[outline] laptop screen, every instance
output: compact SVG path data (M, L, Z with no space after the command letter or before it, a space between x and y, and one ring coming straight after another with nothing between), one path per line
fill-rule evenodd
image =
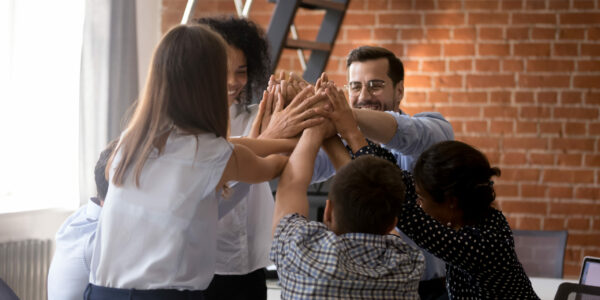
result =
M589 257L585 257L581 275L580 278L580 284L588 285L593 286L600 286L600 258Z

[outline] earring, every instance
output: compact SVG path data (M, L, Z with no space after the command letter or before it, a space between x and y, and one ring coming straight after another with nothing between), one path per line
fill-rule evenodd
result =
M447 221L447 225L446 223L447 227L452 227L452 223L449 221L448 223Z

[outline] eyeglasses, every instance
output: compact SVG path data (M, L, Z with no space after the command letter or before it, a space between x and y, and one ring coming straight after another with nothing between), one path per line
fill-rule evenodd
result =
M368 93L374 96L380 94L383 90L385 86L385 82L382 80L371 80L366 83ZM363 86L362 82L354 81L346 85L345 86L348 91L350 95L356 95L360 94L363 88Z

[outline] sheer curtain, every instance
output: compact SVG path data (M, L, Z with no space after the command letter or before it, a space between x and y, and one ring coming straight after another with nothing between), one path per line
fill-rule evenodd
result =
M79 74L84 4L79 0L48 1L44 0L1 0L0 5L0 136L2 140L0 153L0 213L55 207L75 207L79 203L78 172L78 130Z
M86 0L84 35L81 62L81 98L79 115L80 119L80 174L80 198L83 202L96 193L93 171L100 152L104 149L109 141L119 136L127 110L138 96L138 77L136 25L136 9L135 0Z

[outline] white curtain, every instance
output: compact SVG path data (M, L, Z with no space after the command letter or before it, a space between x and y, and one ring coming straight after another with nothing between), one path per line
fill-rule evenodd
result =
M80 95L80 145L79 149L80 165L80 198L82 203L96 193L93 171L100 152L104 149L109 141L118 137L124 125L124 119L128 110L138 95L138 69L136 27L136 11L135 0L86 0L84 35L81 60Z

